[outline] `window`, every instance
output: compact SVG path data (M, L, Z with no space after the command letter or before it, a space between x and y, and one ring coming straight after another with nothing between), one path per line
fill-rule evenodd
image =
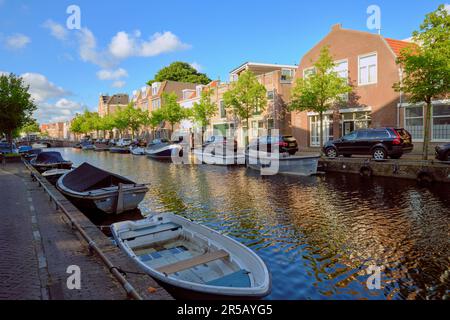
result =
M155 110L160 108L161 106L161 99L156 99L158 100L153 100L152 103L152 109Z
M313 74L315 74L315 68L313 67L305 69L304 68L303 74L303 78L306 78Z
M349 134L344 136L343 139L345 141L353 141L357 139L358 133L359 132L354 131L356 132L353 132Z
M320 146L320 116L311 116L310 119L310 146L316 146L314 147ZM323 139L324 143L328 141L333 140L333 115L323 115Z
M336 66L335 66L334 70L340 77L344 79L348 79L348 62L347 60L343 60L343 61L336 62Z
M359 79L358 81L359 85L364 85L373 84L377 83L377 55L376 53L368 55L359 57Z
M222 118L226 118L226 112L225 103L222 99L220 102L220 117Z
M286 82L291 82L293 78L294 75L294 71L291 69L282 69L281 74L281 81Z
M433 106L432 133L432 140L443 140L448 141L450 138L450 105L438 104Z
M413 140L419 140L423 139L424 133L423 110L423 106L414 106L405 108L405 128L412 136Z
M267 122L267 128L269 129L273 129L275 128L275 124L274 119L268 119Z
M271 91L267 91L267 99L269 100L273 100L274 98L274 90L269 90Z
M368 139L385 139L390 137L389 133L385 130L373 130L368 132Z

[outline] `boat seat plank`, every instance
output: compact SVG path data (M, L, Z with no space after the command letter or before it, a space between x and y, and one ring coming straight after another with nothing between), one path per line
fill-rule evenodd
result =
M167 275L176 273L185 270L190 269L194 267L214 261L227 258L230 256L225 250L221 250L217 251L198 256L191 259L185 260L172 264L159 268L156 270Z
M153 226L140 229L136 231L130 231L124 232L120 234L121 239L125 241L126 240L135 239L135 238L149 235L163 232L168 231L175 231L181 228L181 225L180 225L173 223L164 223L166 224L161 224Z

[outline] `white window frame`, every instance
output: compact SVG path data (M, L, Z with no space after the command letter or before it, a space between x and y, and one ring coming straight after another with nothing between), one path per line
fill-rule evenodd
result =
M305 79L307 78L306 73L306 72L311 70L314 71L315 71L315 67L308 67L310 68L305 68L303 71L303 78Z
M378 83L378 69L379 64L378 57L378 53L376 52L372 52L370 53L369 53L361 55L358 56L358 86L364 86L373 85ZM376 57L376 66L375 81L366 83L361 83L361 69L360 61L361 59L369 57L375 55ZM367 70L369 77L370 73L369 70Z
M448 142L450 139L434 139L434 118L445 118L449 116L434 116L434 106L437 104L447 104L444 102L434 102L433 101L431 110L430 129L430 142L438 142L436 143L444 142ZM418 107L422 106L423 110L423 116L421 117L408 117L408 119L413 119L413 118L417 119L422 118L423 120L423 127L425 124L425 106L422 102L422 104L418 104L414 105L415 104L408 105L404 107L403 125L405 129L407 129L406 122L407 119L406 114L406 109L409 107ZM413 142L418 142L422 143L424 142L424 138L419 139L414 139L413 137Z
M342 60L338 60L333 63L336 65L346 62L345 63L347 64L346 75L345 79L348 81L349 81L349 60L347 59L340 59Z

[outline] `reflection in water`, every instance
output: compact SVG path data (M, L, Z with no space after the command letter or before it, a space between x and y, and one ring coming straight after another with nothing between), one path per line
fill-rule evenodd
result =
M270 299L438 299L450 296L449 237L450 189L448 185L438 185L429 189L419 188L411 181L382 179L364 180L358 176L328 175L324 177L303 178L279 176L262 178L254 172L241 168L226 168L210 166L180 166L133 156L63 149L63 156L79 164L86 160L92 164L128 177L142 183L151 183L150 190L140 208L145 215L157 212L174 212L218 230L249 246L264 259L272 273L273 281L273 290ZM366 268L371 265L383 266L382 290L368 290ZM124 219L138 219L134 215Z

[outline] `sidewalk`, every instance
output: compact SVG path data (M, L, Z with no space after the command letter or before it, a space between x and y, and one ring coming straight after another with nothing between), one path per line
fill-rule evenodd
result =
M0 165L0 299L41 300L53 299L62 300L120 300L127 299L126 293L99 258L94 254L90 254L86 243L81 240L76 232L70 227L62 213L56 211L43 189L39 188L37 183L31 181L30 174L20 162L19 164ZM81 290L69 290L66 283L70 274L66 273L67 268L72 265L80 266L81 272ZM160 298L169 298L163 293Z

